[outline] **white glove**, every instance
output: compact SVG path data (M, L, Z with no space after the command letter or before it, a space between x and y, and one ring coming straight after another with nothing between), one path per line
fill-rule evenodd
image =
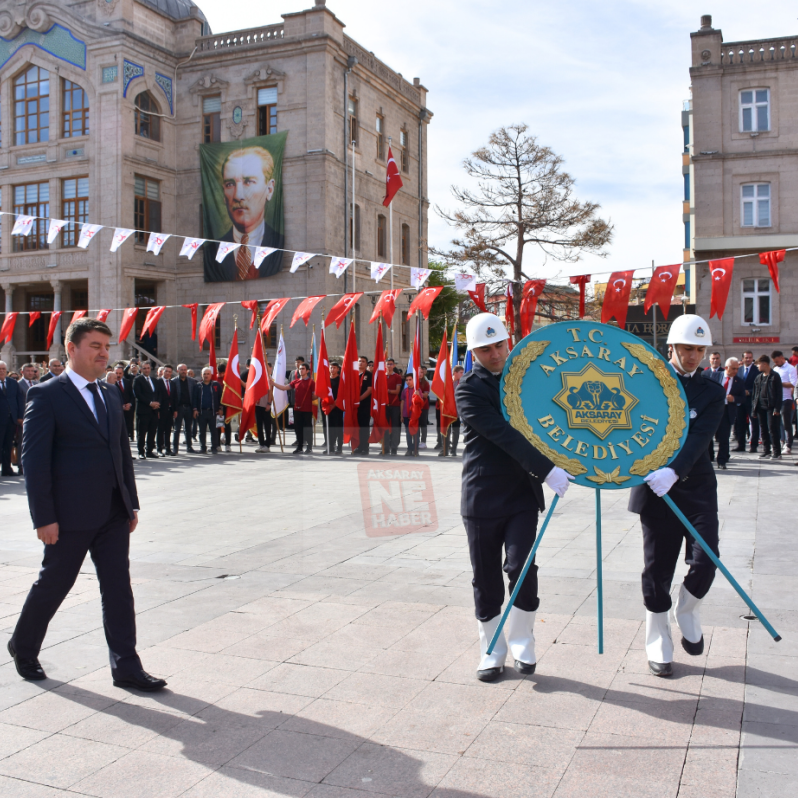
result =
M679 478L675 471L669 467L665 467L648 474L644 480L654 492L657 496L661 497L668 493L672 486L677 482Z
M563 469L555 466L546 477L544 481L559 497L563 497L574 478L573 476Z

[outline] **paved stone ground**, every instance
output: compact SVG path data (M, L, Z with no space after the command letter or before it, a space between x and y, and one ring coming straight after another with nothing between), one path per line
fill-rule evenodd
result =
M577 487L560 503L539 551L541 603L537 626L538 670L525 679L512 672L490 686L475 680L478 653L466 542L458 513L459 462L423 455L432 472L439 522L437 531L390 537L366 537L355 461L256 456L250 449L242 455L182 457L136 465L143 510L131 555L144 667L169 681L168 691L150 697L112 688L101 624L97 584L90 561L51 626L41 658L50 679L38 684L20 682L4 647L39 563L40 547L32 533L21 479L0 482L0 794L6 798L83 795L117 798L256 796L451 798L566 796L792 797L798 793L798 559L792 503L797 474L790 457L779 465L743 455L720 478L723 559L785 637L774 645L760 625L740 619L746 607L719 575L704 607L706 655L693 659L678 649L673 680L656 679L646 674L639 576L642 561L639 522L625 511L627 492L603 492L606 654L596 653L594 494Z

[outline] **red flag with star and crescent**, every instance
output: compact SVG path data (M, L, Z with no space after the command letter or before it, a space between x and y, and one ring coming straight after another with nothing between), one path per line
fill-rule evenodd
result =
M341 376L335 406L344 411L344 443L351 443L352 449L359 448L359 427L357 413L360 396L360 383L357 344L355 330L355 324L351 324L347 341L343 362L341 368Z
M240 424L240 429L251 431L257 435L256 414L256 405L262 398L268 394L270 387L262 343L262 337L258 334L255 338L245 392L242 405Z
M399 170L393 156L391 147L389 145L386 175L386 194L383 203L385 207L389 206L392 200L398 191L403 185Z
M398 289L390 289L382 292L376 304L368 324L370 324L377 320L381 313L389 329L396 309L396 300L403 289Z
M771 251L759 254L760 263L767 266L777 292L780 293L779 280L779 270L778 263L782 262L785 258L786 250L782 249L783 250Z
M468 295L477 306L481 312L487 312L487 308L485 302L485 295L486 283L477 283L474 291L467 291Z
M327 415L335 408L335 399L332 393L331 380L329 368L329 361L323 325L321 331L317 371L315 377L315 392L320 398L320 403L322 411Z
M295 323L301 319L307 327L311 313L317 304L327 297L324 295L308 296L299 304L294 313L290 325L290 329Z
M376 350L374 360L372 393L369 398L371 403L371 415L373 419L373 425L369 441L373 443L381 443L386 432L390 430L390 424L387 418L386 409L388 402L387 373L386 366L386 355L383 343L382 325L379 324L377 330Z
M711 279L711 288L710 319L714 316L722 319L731 285L734 263L734 257L709 261L709 268Z
M437 360L431 387L433 392L440 402L440 430L442 435L446 435L449 425L456 419L457 415L451 366L449 355L446 329L444 329L442 341Z
M541 279L527 281L524 286L520 311L521 325L521 338L525 337L532 331L538 300L543 291L546 281Z
M606 288L602 309L601 323L608 323L613 316L617 321L619 327L624 330L626 320L634 270L618 272L612 272Z
M420 290L416 297L411 304L407 315L408 320L413 316L416 311L420 311L424 319L428 319L433 302L443 290L442 286L430 287Z
M648 313L653 304L657 302L664 319L667 319L673 294L681 268L681 264L658 267L654 270L644 302L644 312Z
M571 276L569 280L571 284L579 286L580 297L579 300L579 319L584 318L585 312L586 285L590 280L591 275L578 275L576 276Z
M275 299L270 301L268 305L266 306L261 324L261 329L264 335L268 335L271 326L277 316L290 300L290 296L285 298Z
M221 404L225 406L225 419L227 423L238 414L242 412L243 406L242 400L237 331L234 331L227 363L223 380L223 390L221 400Z
M324 322L325 328L332 323L336 322L336 327L339 329L347 314L356 304L363 295L364 292L347 293L333 306Z

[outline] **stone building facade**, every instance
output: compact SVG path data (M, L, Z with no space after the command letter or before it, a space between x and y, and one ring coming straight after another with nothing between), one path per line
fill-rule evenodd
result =
M723 318L710 320L713 339L724 358L750 348L756 356L777 349L788 350L798 342L798 251L788 252L780 268L780 293L776 292L766 266L760 264L757 253L798 247L798 36L752 41L724 42L721 30L712 28L712 17L703 16L700 29L691 34L692 52L692 103L682 119L692 126L684 171L690 175L692 197L685 211L693 229L687 235L695 261L753 254L735 261L732 285ZM697 313L710 319L711 278L706 263L694 266Z
M282 271L271 277L241 282L204 283L202 257L179 258L181 238L168 240L159 256L146 251L146 236L128 240L113 254L109 250L114 228L158 229L181 236L201 236L200 142L234 140L288 130L283 166L285 249L335 255L358 256L355 290L376 292L362 298L355 313L360 350L373 356L377 325L367 325L376 296L390 281L371 282L368 261L391 261L387 209L382 207L389 136L404 184L393 203L393 257L394 287L409 286L409 266L427 265L426 129L432 115L426 108L426 90L417 78L410 83L345 34L343 23L319 0L307 11L283 15L281 22L213 36L199 7L187 0L0 0L0 172L1 210L105 225L86 251L78 248L74 225L48 246L46 221L27 238L12 237L13 215L3 215L0 242L0 285L6 312L42 310L46 316L29 328L25 316L19 317L12 342L1 353L11 363L61 354L61 335L71 315L65 312L51 351L45 351L47 311L200 303L200 312L210 302L336 294L353 290L352 266L341 280L329 274L329 257L317 257L290 275L291 254L284 255ZM166 310L157 328L157 358L163 361L208 362L191 339L189 310ZM219 316L217 355L225 356L233 334L233 314L239 314L241 354L253 344L248 311L228 305ZM413 342L401 325L414 292L405 292L397 305L393 336L386 337L396 359L406 364ZM311 331L300 322L289 331L294 302L279 316L289 358L308 353ZM330 354L344 352L344 329L328 329ZM355 169L355 225L351 224L353 136ZM311 317L319 332L320 310L329 310L336 300L329 297ZM130 344L115 344L113 357L130 355ZM111 328L118 331L121 313L109 316ZM266 342L272 356L275 342L271 334Z

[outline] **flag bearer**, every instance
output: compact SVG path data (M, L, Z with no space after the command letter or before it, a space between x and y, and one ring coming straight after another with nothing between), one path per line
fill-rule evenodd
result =
M670 464L645 476L646 485L632 488L628 510L640 515L644 544L643 597L646 610L646 650L651 672L657 676L672 676L673 647L669 615L672 605L670 593L672 582L683 539L685 543L685 559L690 568L680 588L673 613L682 635L681 645L689 655L702 655L704 644L700 621L700 607L714 579L716 567L661 497L667 493L716 554L718 550L719 532L716 476L709 458L708 447L717 429L725 408L725 392L722 385L702 376L699 365L712 341L708 324L699 315L685 314L676 319L670 329L667 342L670 347L670 363L684 387L689 408L689 433L682 448Z
M561 497L567 491L571 477L534 447L506 420L501 412L499 382L508 354L508 334L502 321L495 314L481 313L471 319L466 328L467 346L474 354L474 368L460 379L455 395L463 430L464 450L462 479L461 512L468 539L473 575L473 587L481 650L477 679L491 682L502 673L509 646L516 670L525 675L535 671L534 622L539 603L537 565L531 566L506 623L507 641L501 636L491 655L487 655L487 647L498 626L505 594L502 569L508 574L512 592L536 537L538 514L545 506L542 485L544 481Z

